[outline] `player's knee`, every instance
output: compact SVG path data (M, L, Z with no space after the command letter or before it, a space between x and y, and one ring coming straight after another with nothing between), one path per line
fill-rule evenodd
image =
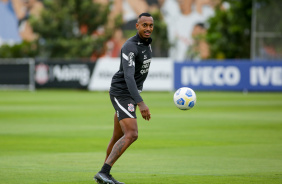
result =
M127 135L128 139L130 139L131 142L133 142L137 140L138 138L138 132L131 132Z
M132 135L132 138L133 142L137 140L138 138L138 133L136 133Z

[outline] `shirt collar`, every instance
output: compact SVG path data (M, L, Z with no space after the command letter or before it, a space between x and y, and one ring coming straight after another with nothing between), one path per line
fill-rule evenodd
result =
M152 38L151 37L145 40L140 37L138 33L137 32L136 36L138 39L138 41L146 45L147 45L151 44L152 40Z

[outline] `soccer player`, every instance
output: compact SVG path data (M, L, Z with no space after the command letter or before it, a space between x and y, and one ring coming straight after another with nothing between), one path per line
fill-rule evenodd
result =
M139 15L136 25L137 34L126 41L121 50L121 60L120 67L117 73L113 76L110 89L110 98L115 110L113 135L108 145L106 157L103 167L94 177L94 178L97 183L118 184L124 184L114 179L110 172L113 165L124 152L138 137L138 129L136 115L135 113L137 104L143 119L150 121L151 117L150 110L143 100L139 93L142 91L144 82L148 74L149 69L152 56L152 51L151 44L152 40L151 36L154 26L154 21L152 16L148 13L143 13Z

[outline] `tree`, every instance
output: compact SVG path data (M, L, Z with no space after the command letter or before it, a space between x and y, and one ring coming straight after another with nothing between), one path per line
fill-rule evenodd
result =
M0 54L1 58L23 58L23 57L27 58L34 57L38 55L38 50L36 44L32 42L23 41L22 43L13 45L5 44L0 47Z
M67 0L69 1L61 0L44 0L44 9L41 13L41 17L31 17L30 22L33 28L34 32L38 34L38 38L37 43L39 51L39 57L56 58L89 58L94 55L98 57L103 54L104 44L111 34L109 30L104 26L107 22L109 11L109 4L105 5L93 3L93 0Z
M215 17L210 18L208 22L210 26L207 33L207 40L210 46L210 58L224 59L237 58L250 58L251 29L252 13L252 0L223 0L216 8ZM231 5L229 9L222 10L222 3L227 2Z
M168 39L167 26L163 19L162 15L160 11L151 12L154 19L154 30L152 34L153 42L152 41L152 46L154 50L153 54L157 57L167 57L168 55L168 50L170 46Z

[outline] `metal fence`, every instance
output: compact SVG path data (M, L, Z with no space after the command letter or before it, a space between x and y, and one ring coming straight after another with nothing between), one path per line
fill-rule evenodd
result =
M272 0L264 2L257 0L253 0L252 23L252 37L251 52L252 60L282 60L282 18L281 20L282 14L282 0Z

